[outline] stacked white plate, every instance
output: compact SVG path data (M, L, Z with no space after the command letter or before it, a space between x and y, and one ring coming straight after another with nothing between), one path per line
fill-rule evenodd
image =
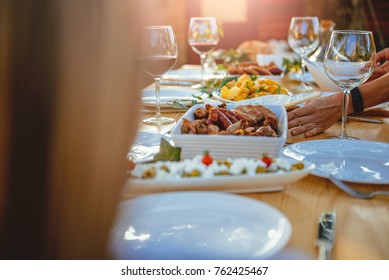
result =
M287 217L278 210L263 202L245 197L219 192L172 192L147 195L121 202L118 215L110 234L109 250L114 259L161 260L232 260L267 259L271 258L285 247L288 242L292 232L292 227Z
M182 149L181 158L191 158L197 155L202 154L207 150L215 159L236 158L242 157L253 158L257 158L265 154L275 157L280 156L283 147L286 141L287 133L287 115L284 106L270 105L266 106L274 112L278 119L278 137L245 136L223 135L203 135L181 134L181 126L183 118L194 120L194 112L197 108L206 106L202 104L198 104L190 108L177 124L173 130L171 136L176 147L181 147ZM230 104L232 105L227 105L229 109L236 105Z

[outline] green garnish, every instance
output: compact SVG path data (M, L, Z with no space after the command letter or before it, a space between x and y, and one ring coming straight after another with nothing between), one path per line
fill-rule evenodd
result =
M301 60L297 59L290 60L286 58L283 58L283 62L282 64L285 68L284 74L285 73L286 74L290 72L300 72L301 70Z
M180 161L181 159L181 148L172 146L166 139L162 137L161 140L160 145L160 149L158 153L154 155L154 160L157 161Z

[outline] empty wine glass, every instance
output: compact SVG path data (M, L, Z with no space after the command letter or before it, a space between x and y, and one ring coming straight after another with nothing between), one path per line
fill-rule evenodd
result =
M159 125L173 123L175 119L162 116L160 110L160 83L162 75L173 67L176 62L178 53L177 45L172 27L170 26L148 26L145 27L141 43L141 52L140 61L143 69L154 78L156 95L156 113L154 117L143 120L144 123L152 125Z
M347 113L350 91L354 88L365 82L369 78L372 73L376 55L375 45L372 32L368 31L349 30L345 31L341 30L337 30L332 32L331 38L324 57L324 65L325 71L329 78L333 81L343 90L344 94L342 109L342 127L341 132L338 138L345 139L349 139L346 132Z
M193 51L200 55L201 67L201 76L202 84L206 83L205 82L204 71L204 66L207 55L207 52L215 48L219 41L218 25L216 19L212 17L191 17L188 30L188 42L191 47Z
M301 77L301 83L299 86L292 89L297 92L305 92L310 91L314 89L313 87L307 85L305 81L305 64L304 59L318 47L320 42L319 37L319 21L317 17L293 17L290 24L288 35L288 42L293 51L298 54L301 58L301 68L302 72Z

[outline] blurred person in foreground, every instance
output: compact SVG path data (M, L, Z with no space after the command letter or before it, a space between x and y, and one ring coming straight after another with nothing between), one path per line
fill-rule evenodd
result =
M292 136L296 136L302 134L306 137L311 137L323 132L334 124L341 118L341 114L343 98L343 92L339 92L330 96L322 97L309 101L303 106L288 113L288 125ZM358 87L362 100L362 104L358 104L360 109L367 108L389 101L389 47L377 53L377 64L368 82ZM350 96L350 100L348 108L348 114L356 113L356 110Z
M0 259L107 259L107 240L120 196L121 188L126 178L128 148L136 135L140 104L140 92L138 82L137 52L138 24L136 17L139 4L130 0L122 1L100 0L89 1L81 0L45 0L23 1L23 7L17 0L0 1L0 198Z

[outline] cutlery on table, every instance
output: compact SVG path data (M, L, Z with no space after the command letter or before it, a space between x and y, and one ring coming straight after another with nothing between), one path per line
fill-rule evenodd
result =
M316 240L316 244L319 248L319 260L329 260L334 241L336 215L334 211L328 211L330 212L325 212L321 214L318 224L318 235Z
M383 124L383 121L374 119L360 117L348 116L347 118L348 120L352 120L364 122L370 123Z
M371 191L365 192L356 190L352 188L343 182L339 179L335 177L331 174L329 178L332 183L333 183L342 190L352 196L358 198L365 199L369 199L374 197L378 195L389 195L389 191Z

